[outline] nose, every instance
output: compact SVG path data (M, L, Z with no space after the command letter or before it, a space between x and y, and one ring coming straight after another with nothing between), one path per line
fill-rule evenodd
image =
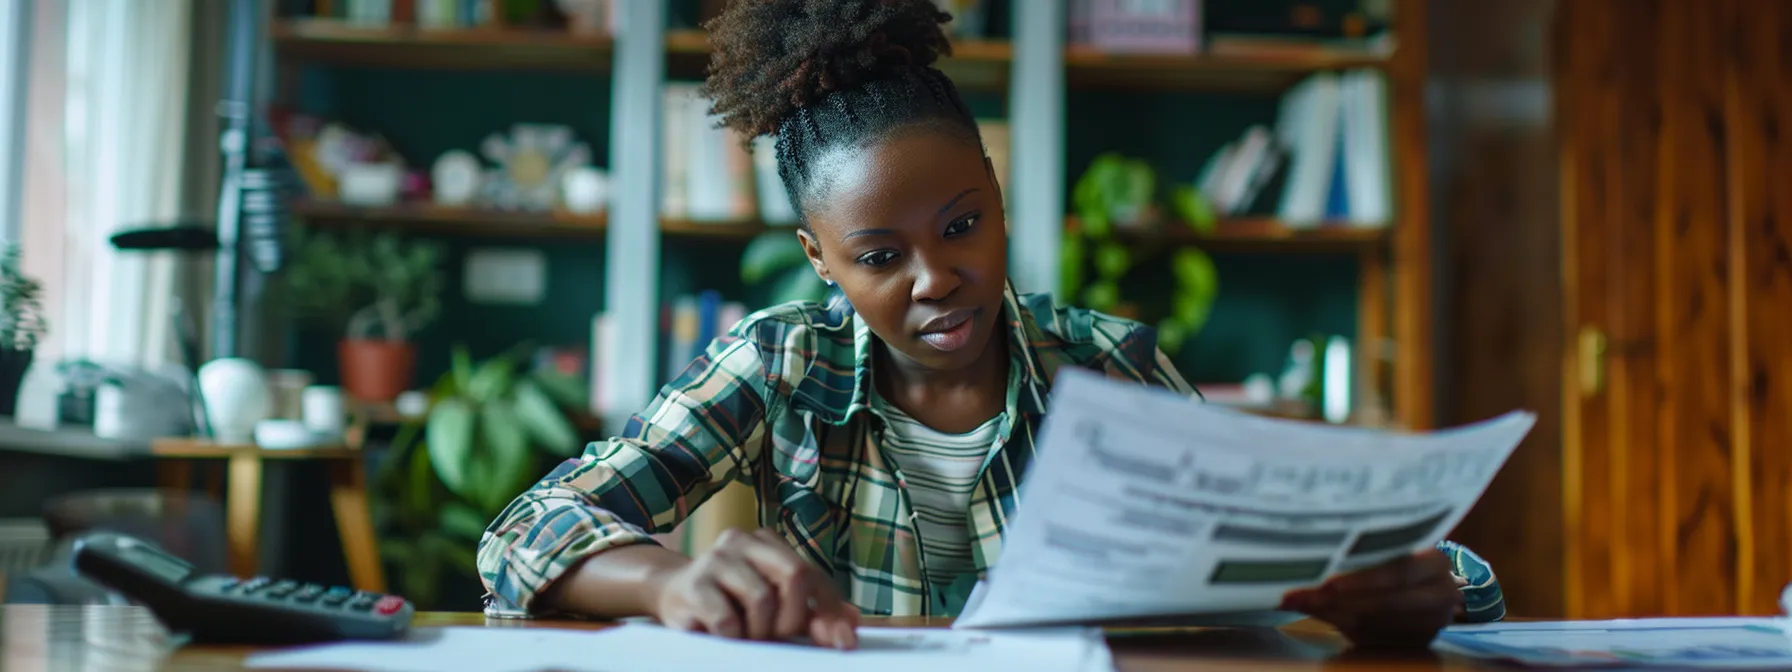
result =
M914 254L916 272L911 292L911 299L918 302L936 302L946 299L963 284L963 278L948 254L935 252L931 254Z

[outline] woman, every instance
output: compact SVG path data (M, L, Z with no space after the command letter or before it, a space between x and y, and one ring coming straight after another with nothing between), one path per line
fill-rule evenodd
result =
M706 92L727 125L750 136L776 134L778 169L803 220L798 235L815 272L845 297L828 306L808 303L777 305L747 318L715 342L615 438L593 444L520 496L488 530L478 556L493 615L567 613L606 617L650 615L673 627L754 639L809 637L821 645L852 648L859 615L952 615L1001 549L1004 521L1017 510L1016 487L1031 458L1054 372L1067 365L1094 368L1116 378L1193 394L1141 324L1053 304L1048 296L1016 296L1009 286L1003 201L972 116L949 80L931 66L949 47L932 0L754 0L735 2L708 27L715 50ZM1426 642L1453 617L1491 619L1501 612L1499 589L1487 567L1464 548L1445 547L1337 578L1319 589L1291 592L1284 606L1329 621L1357 642ZM724 535L713 549L693 559L654 544L649 534L669 531L714 492L736 478L755 486L764 530Z

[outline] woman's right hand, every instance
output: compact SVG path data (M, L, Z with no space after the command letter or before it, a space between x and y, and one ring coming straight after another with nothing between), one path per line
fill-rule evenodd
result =
M750 533L730 529L723 533L713 547L693 561L650 579L648 598L654 614L662 624L675 629L701 631L725 637L761 640L789 640L807 635L816 645L842 649L856 648L859 617L857 610L841 598L831 581L819 569L806 562L776 533L764 529Z

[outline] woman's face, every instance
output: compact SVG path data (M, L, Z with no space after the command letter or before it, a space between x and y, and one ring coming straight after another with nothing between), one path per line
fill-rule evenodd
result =
M981 151L963 139L934 130L915 129L863 147L837 149L819 158L812 173L818 188L804 206L813 236L801 232L804 248L818 275L839 285L861 319L892 349L892 354L931 370L956 371L977 361L998 331L1006 275L1007 245L1002 197Z

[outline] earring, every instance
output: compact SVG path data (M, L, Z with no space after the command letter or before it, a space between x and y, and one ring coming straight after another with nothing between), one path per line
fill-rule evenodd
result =
M825 281L824 279L825 284L831 287L836 285L835 281L834 281L830 279L826 279Z

